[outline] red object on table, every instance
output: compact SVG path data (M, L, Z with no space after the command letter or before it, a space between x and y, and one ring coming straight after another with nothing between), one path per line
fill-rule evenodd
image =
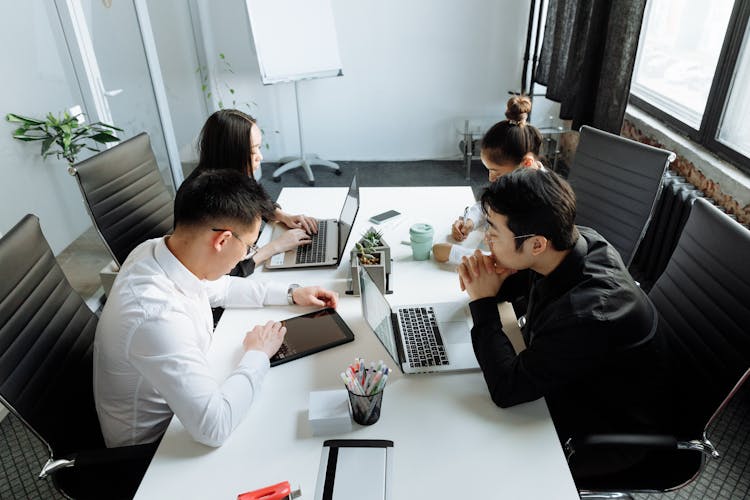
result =
M249 492L242 493L237 496L238 500L290 500L301 496L301 492L299 489L292 491L289 481L285 481L280 483Z

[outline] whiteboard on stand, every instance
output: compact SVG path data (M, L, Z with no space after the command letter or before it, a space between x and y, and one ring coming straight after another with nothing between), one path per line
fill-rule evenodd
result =
M342 66L339 53L333 14L330 0L246 0L246 4L263 84L290 82L311 78L342 76Z

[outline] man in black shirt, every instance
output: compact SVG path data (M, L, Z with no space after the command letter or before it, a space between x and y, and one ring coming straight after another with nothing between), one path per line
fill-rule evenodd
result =
M472 343L492 399L498 406L505 407L545 397L561 442L575 435L608 432L657 432L663 429L667 419L661 341L657 333L658 316L651 302L630 276L616 250L593 229L575 226L575 196L569 184L550 170L520 169L495 181L483 194L481 200L489 225L485 236L491 251L490 257L477 252L463 261L459 268L460 282L471 298L470 308L473 316ZM512 300L521 296L528 296L529 303L524 317L519 321L527 348L517 355L503 330L497 307L497 301ZM579 462L574 477L602 474L626 468L643 456L639 453L613 454Z

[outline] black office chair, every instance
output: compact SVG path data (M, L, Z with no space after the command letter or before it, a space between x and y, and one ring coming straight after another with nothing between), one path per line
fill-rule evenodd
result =
M68 283L41 231L37 217L28 214L0 240L0 402L14 414L49 451L49 458L39 477L51 476L55 485L63 494L72 498L132 498L157 444L107 449L104 444L93 400L93 342L97 318Z
M672 435L641 436L629 435L605 435L579 437L568 441L566 449L571 465L577 454L595 453L597 449L620 449L624 446L649 450L645 459L631 468L620 473L576 483L583 494L596 498L594 491L669 491L684 486L698 476L708 457L717 458L720 454L709 441L714 424L731 400L741 393L748 402L750 367L750 266L746 265L750 251L750 231L730 218L704 199L697 198L668 266L649 294L659 313L660 320L659 329L667 344L667 351L672 362L670 372L675 419Z
M618 250L625 265L629 266L635 252L646 230L661 188L663 175L669 163L675 159L675 153L647 145L584 125L580 131L580 141L567 178L577 197L577 211L576 224L591 227L596 230Z
M167 234L173 229L173 198L161 175L147 133L142 133L69 168L70 173L75 176L94 225L116 263L120 266L132 249L144 241Z

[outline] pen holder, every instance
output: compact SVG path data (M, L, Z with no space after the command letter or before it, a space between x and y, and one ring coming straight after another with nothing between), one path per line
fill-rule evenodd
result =
M384 389L380 391L371 395L361 395L348 391L352 412L352 416L355 422L361 425L370 425L376 423L380 416Z
M414 260L425 260L429 259L431 247L432 247L434 230L430 224L422 223L411 225L410 230L410 241Z

